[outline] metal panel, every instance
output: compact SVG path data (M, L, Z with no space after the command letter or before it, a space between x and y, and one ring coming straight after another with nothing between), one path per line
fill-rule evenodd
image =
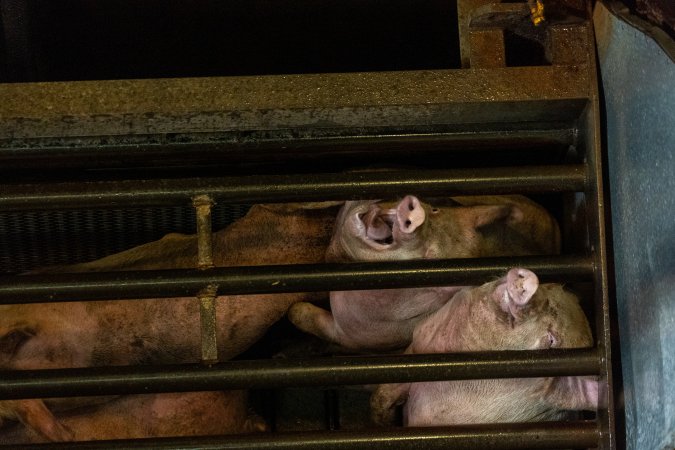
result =
M623 372L627 443L628 449L657 450L675 447L675 361L672 350L675 345L673 330L675 322L675 206L675 65L654 41L609 13L603 5L599 5L594 18L597 31L600 67L604 89L607 129L607 147L613 235L613 252L616 275L616 291Z

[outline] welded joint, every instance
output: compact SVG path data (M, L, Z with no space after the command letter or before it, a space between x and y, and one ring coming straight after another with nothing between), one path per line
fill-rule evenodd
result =
M198 195L193 197L193 206L196 211L197 233L198 254L197 263L199 269L205 269L214 267L213 259L212 236L212 215L211 213L214 202L209 195Z
M213 364L218 362L217 333L216 314L216 303L217 285L209 285L198 293L197 297L200 303L201 348L201 359L203 364Z

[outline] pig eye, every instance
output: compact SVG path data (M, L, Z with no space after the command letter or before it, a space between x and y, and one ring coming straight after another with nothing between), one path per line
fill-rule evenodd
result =
M437 208L433 208L432 207L431 211L434 215L435 214L439 212L439 209Z

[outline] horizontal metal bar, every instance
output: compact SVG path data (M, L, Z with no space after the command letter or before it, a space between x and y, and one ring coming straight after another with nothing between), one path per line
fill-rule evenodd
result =
M513 423L476 425L465 425L449 427L398 428L351 431L317 431L285 433L261 433L249 435L168 438L109 441L11 446L16 450L70 449L79 450L93 450L119 448L130 449L186 450L248 449L308 449L356 450L369 449L419 449L432 450L436 449L471 450L478 449L505 450L590 448L596 446L601 432L594 421Z
M297 386L326 386L399 382L534 377L588 375L599 374L600 361L596 349L550 349L548 350L489 352L481 353L334 357L330 358L250 360L229 361L209 366L201 364L157 366L133 366L38 370L0 371L0 399L37 398L167 392L208 391L212 390L274 388Z
M234 130L324 128L332 123L336 127L363 127L424 124L465 123L541 120L542 116L572 120L579 115L590 94L588 88L590 72L587 66L533 66L496 69L482 71L452 70L399 71L292 75L179 78L38 83L0 84L0 139L53 136L77 136L134 135L152 133L199 133L223 130Z
M230 267L201 270L194 269L37 275L5 277L0 278L0 304L10 304L70 301L83 301L191 296L210 285L218 286L217 293L221 295L297 292L320 292L334 290L381 289L420 286L446 286L484 283L492 277L502 275L514 267L525 267L535 272L542 281L569 282L575 280L591 280L594 272L594 263L591 257L563 256L529 256L469 259L427 260L341 264L286 265Z
M424 154L456 151L478 153L502 148L531 150L545 154L551 149L566 148L574 144L575 131L569 122L540 124L535 129L531 123L517 124L485 123L478 125L464 125L458 131L447 125L432 127L440 131L413 132L408 126L405 132L392 130L381 131L375 130L366 136L362 126L355 129L351 136L342 129L338 136L331 135L329 130L321 128L312 133L289 135L288 130L202 132L191 134L123 136L95 136L71 138L64 137L0 140L0 170L5 171L29 168L54 171L65 168L107 168L154 167L159 160L165 166L183 167L200 163L211 165L217 160L220 164L250 162L284 161L340 159L362 160L366 155L380 155L389 158L397 155Z
M137 206L189 203L194 195L208 195L218 202L237 202L241 203L313 201L391 197L410 193L432 195L491 194L583 191L586 184L586 168L582 165L550 166L440 170L357 172L334 174L271 175L235 177L146 180L133 180L43 184L18 184L0 185L0 211L19 210Z

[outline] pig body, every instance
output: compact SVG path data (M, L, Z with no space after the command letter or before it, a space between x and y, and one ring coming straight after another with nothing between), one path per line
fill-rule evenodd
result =
M69 434L66 439L55 440L80 441L160 437L235 434L265 431L266 427L262 419L249 415L247 408L245 391L227 391L223 392L199 392L137 395L120 397L102 405L90 406L57 414L57 420ZM16 426L0 431L0 444L44 443L55 439L48 439L34 429Z
M556 222L542 207L521 196L463 197L452 198L456 206L441 208L429 206L412 196L406 196L399 204L393 205L370 202L347 202L339 214L327 256L328 261L360 260L364 261L427 258L461 258L558 253L560 244L559 230ZM446 303L461 287L438 288L338 291L330 293L330 312L308 303L297 303L289 310L289 319L300 329L353 350L385 350L402 349L409 345L415 325Z
M195 362L200 359L199 304L194 297L127 301L73 302L0 306L0 369L38 369L137 364L162 364ZM331 205L313 204L308 208L301 205L258 205L253 207L246 216L225 229L214 234L214 264L218 266L312 263L321 262L329 242L337 209ZM284 315L291 304L298 301L312 299L314 295L300 293L250 296L218 296L216 303L219 359L226 360L244 351L259 339L271 325ZM88 263L45 269L40 273L142 270L197 267L197 236L170 234L160 240ZM17 419L38 430L51 439L62 439L66 434L39 400L0 402L0 419Z
M475 288L465 288L455 294L445 305L416 326L408 353L443 353L591 347L592 339L589 325L576 297L556 284L539 285L535 274L525 269L512 269L504 278ZM597 409L598 382L588 376L551 378L481 380L386 384L378 387L371 398L373 419L379 424L389 424L393 421L395 406L403 404L404 424L410 426L424 426L477 423L555 420L564 417L567 410Z

